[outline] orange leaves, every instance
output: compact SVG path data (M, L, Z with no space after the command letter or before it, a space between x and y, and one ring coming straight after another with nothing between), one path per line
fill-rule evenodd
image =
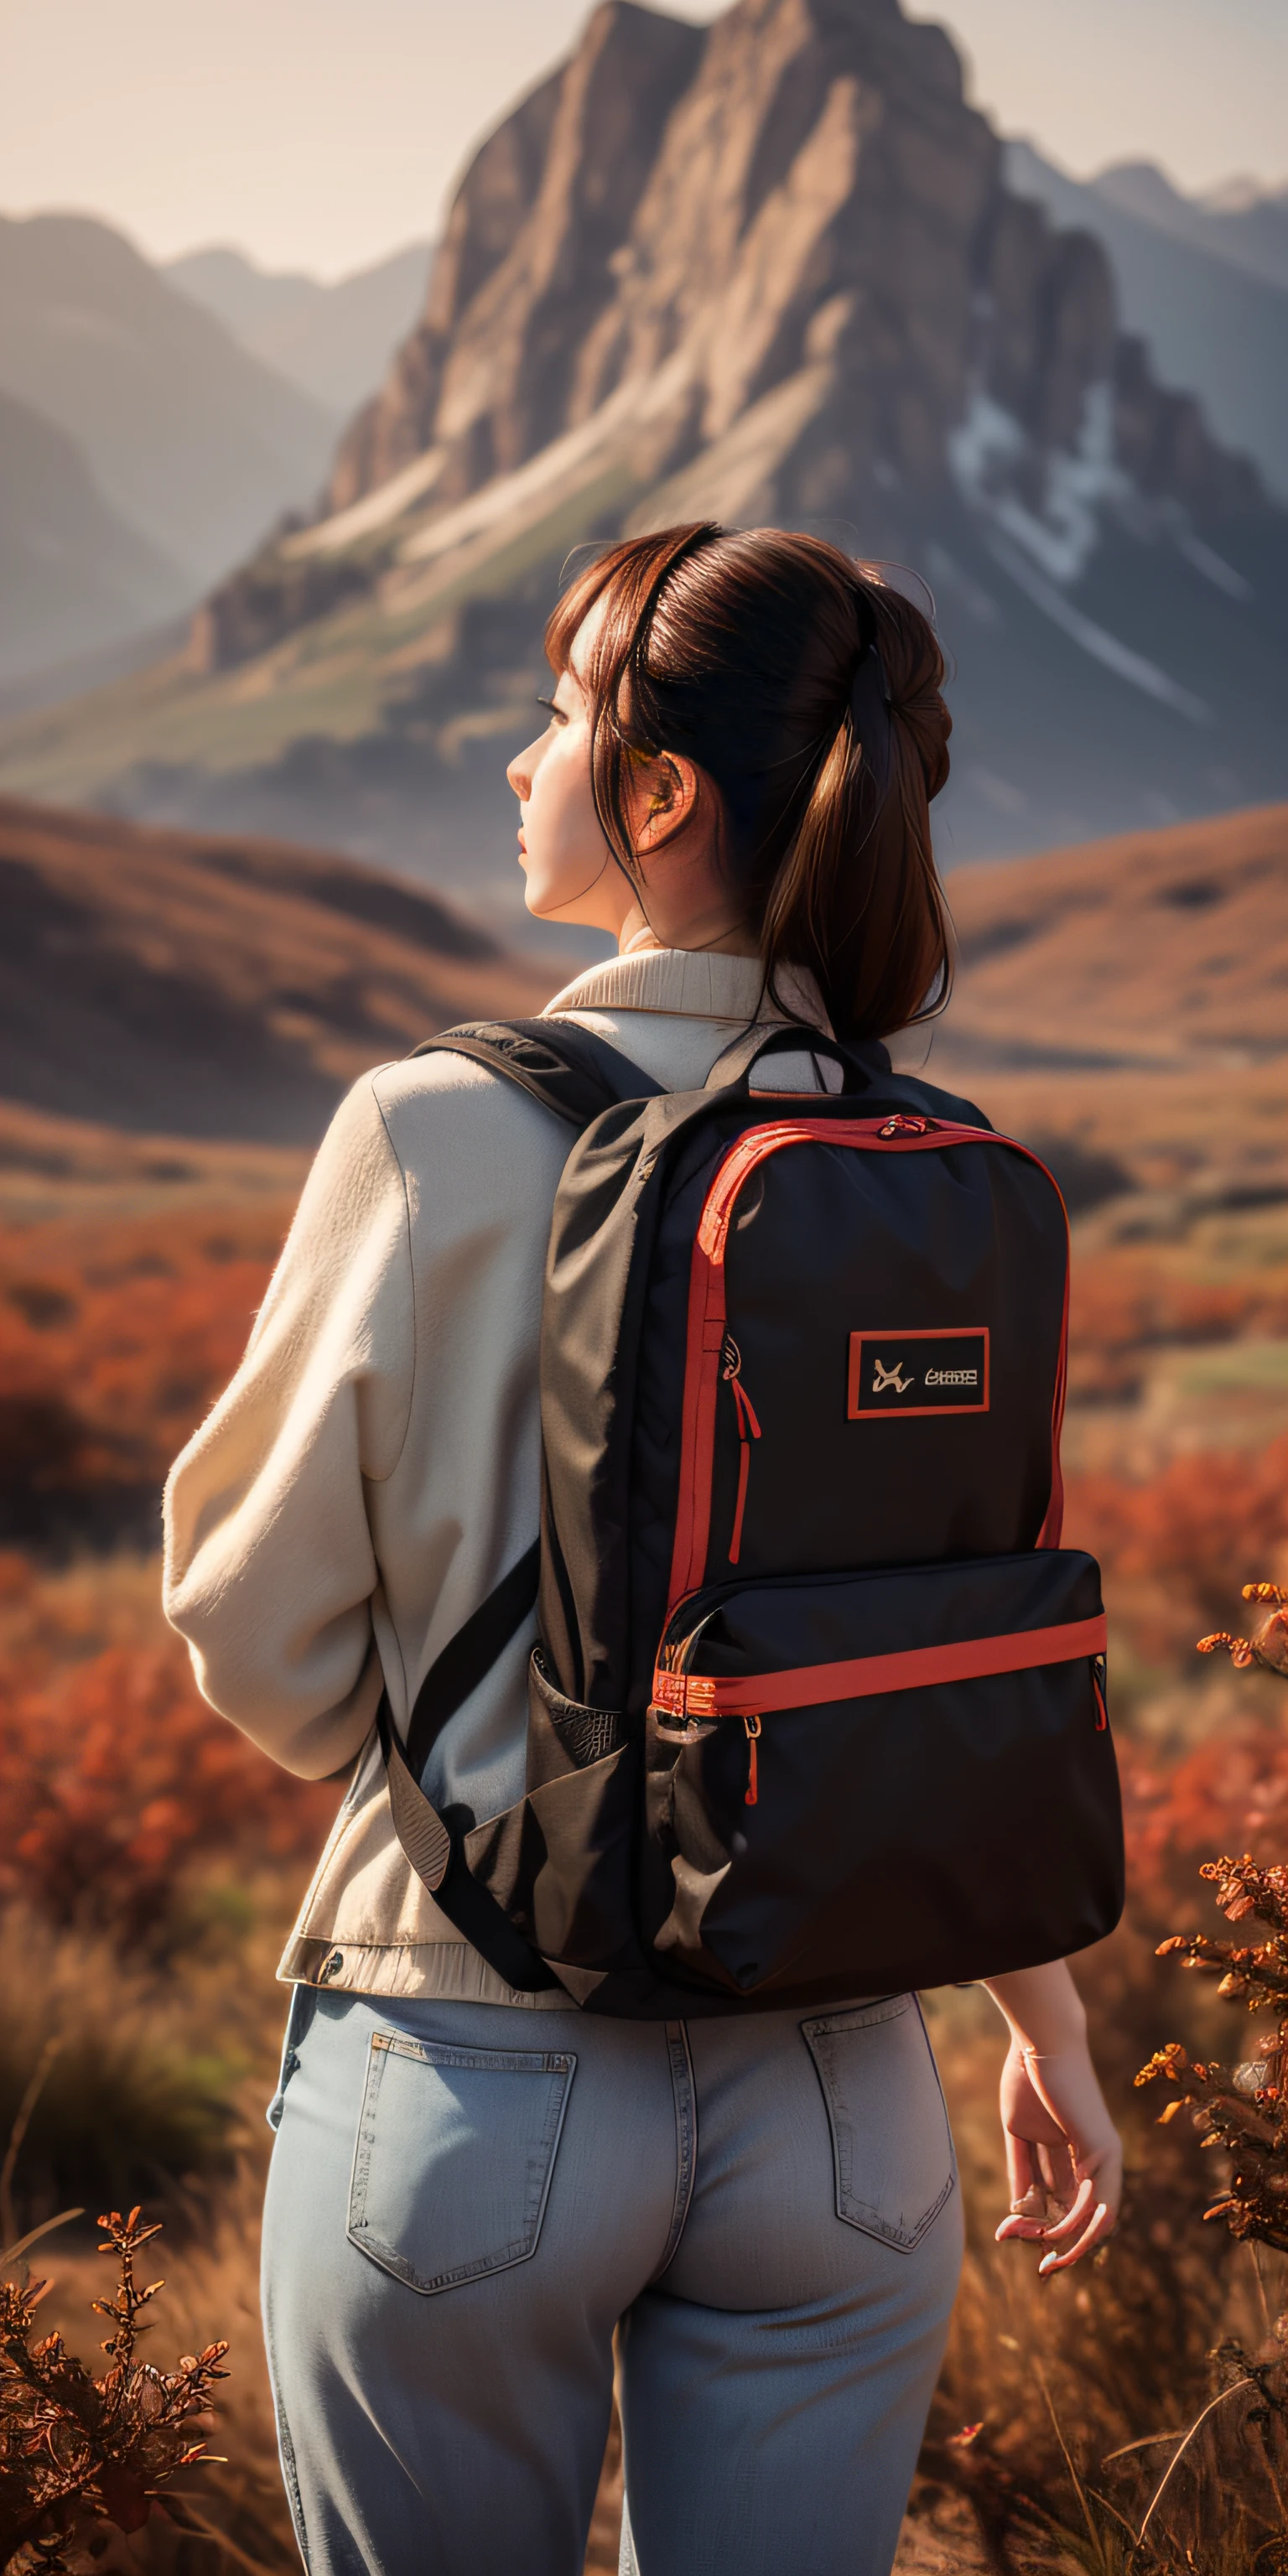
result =
M115 2299L91 2303L116 2329L103 2348L110 2367L96 2379L57 2333L37 2340L32 2322L46 2283L27 2283L24 2271L0 2284L0 2567L20 2563L60 2576L85 2563L85 2543L96 2521L109 2520L127 2534L147 2523L155 2490L206 2453L200 2425L209 2417L228 2344L220 2339L167 2373L137 2360L138 2316L164 2284L137 2287L133 2259L158 2229L141 2226L137 2207L124 2221L115 2210L100 2221L109 2239L100 2251L116 2254L119 2278Z
M1129 1737L1119 1738L1132 1908L1148 1924L1160 1924L1186 1900L1197 1863L1214 1845L1229 1850L1288 1848L1288 1742L1276 1727L1247 1721L1218 1729L1181 1759L1164 1765Z
M336 1789L298 1781L281 1772L202 1702L193 1685L182 1645L164 1638L155 1646L113 1646L53 1674L12 1669L0 1676L0 1894L23 1898L60 1923L90 1921L130 1941L142 1940L168 1917L187 1864L224 1854L246 1867L312 1857L334 1811Z
M1288 1333L1288 1281L1281 1270L1246 1271L1236 1278L1209 1281L1188 1276L1149 1249L1121 1248L1081 1253L1074 1263L1071 1287L1071 1396L1103 1401L1132 1393L1148 1355L1166 1344L1198 1345L1219 1343L1247 1333L1276 1334Z
M1121 1605L1148 1653L1166 1658L1191 1648L1194 1628L1206 1618L1227 1612L1249 1565L1276 1566L1288 1547L1288 1435L1259 1453L1202 1451L1176 1457L1155 1477L1136 1483L1100 1473L1069 1477L1066 1492L1065 1543L1086 1546L1099 1557L1110 1579L1131 1590Z
M288 1779L199 1699L184 1650L149 1604L146 1618L111 1615L98 1636L67 1631L68 1600L22 1556L0 1554L0 1615L11 1605L17 1635L0 1658L0 1895L23 1898L59 1923L88 1922L137 1943L172 1918L185 1872L223 1854L243 1870L312 1857L334 1810L336 1792ZM0 1263L0 1542L65 1545L155 1532L160 1486L171 1461L238 1364L289 1216L287 1205L269 1196L225 1209L193 1204L165 1215L73 1219L10 1233Z
M1278 1585L1262 1581L1243 1585L1243 1598L1247 1601L1272 1605L1259 1619L1254 1620L1250 1638L1221 1631L1197 1640L1197 1651L1205 1655L1225 1648L1235 1669L1246 1670L1258 1665L1288 1679L1288 1592Z
M1193 2061L1177 2042L1156 2051L1134 2079L1138 2087L1162 2079L1178 2089L1163 2114L1164 2122L1186 2105L1205 2148L1221 2150L1228 2160L1228 2186L1204 2213L1207 2220L1222 2219L1235 2239L1252 2239L1288 2253L1288 2100L1281 2076L1288 2054L1288 1868L1280 1864L1261 1866L1249 1854L1236 1860L1227 1853L1203 1866L1200 1875L1212 1885L1218 1905L1231 1922L1256 1921L1262 1937L1242 1947L1201 1934L1173 1935L1159 1945L1159 1956L1175 1956L1187 1968L1219 1978L1219 1996L1245 2013L1272 2013L1276 2026L1255 2059L1231 2066Z
M0 1533L18 1539L107 1534L113 1515L137 1522L146 1497L155 1496L172 1459L237 1366L290 1216L286 1205L267 1199L213 1219L209 1208L145 1218L68 1222L10 1233L0 1269Z

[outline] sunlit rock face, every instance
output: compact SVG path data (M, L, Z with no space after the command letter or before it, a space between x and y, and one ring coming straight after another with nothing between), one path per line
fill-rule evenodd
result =
M329 494L338 509L380 483L440 438L455 450L445 497L455 497L539 450L576 416L567 381L570 362L617 300L617 260L653 172L668 119L701 62L703 30L612 0L596 12L572 61L533 92L482 146L463 180L430 281L425 318L400 352L383 393L361 413L341 446Z
M951 485L1058 582L1080 573L1104 506L1169 496L1186 506L1248 507L1252 478L1217 457L1193 408L1157 393L1137 352L1119 340L1109 264L1089 235L1055 233L1039 209L1004 190L997 138L963 99L959 59L942 29L905 21L895 0L742 0L707 31L614 0L595 11L573 59L533 92L484 144L465 175L432 276L424 318L341 446L327 500L341 511L437 447L436 507L457 501L591 419L622 387L667 375L666 398L653 407L652 466L673 469L702 456L789 384L796 394L713 464L730 516L873 512L873 494Z

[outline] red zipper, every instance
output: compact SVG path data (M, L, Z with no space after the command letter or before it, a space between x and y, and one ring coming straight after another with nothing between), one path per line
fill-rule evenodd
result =
M958 1144L1002 1144L1036 1165L1057 1186L1042 1160L1019 1142L991 1131L899 1113L881 1120L785 1119L750 1129L731 1146L715 1172L703 1206L694 1244L688 1312L679 1492L667 1616L685 1594L703 1584L709 1540L718 1391L727 1336L725 1260L734 1208L741 1190L756 1168L773 1154L793 1145L826 1142L876 1152L935 1150ZM1053 1458L1051 1500L1037 1544L1058 1546L1063 1505L1058 1455L1067 1376L1068 1266L1052 1428ZM754 1438L761 1432L736 1370L732 1373L741 1447L738 1500L729 1561L738 1562L749 1457L743 1411L745 1404Z
M749 1440L761 1438L760 1425L750 1400L741 1382L741 1353L732 1336L726 1334L721 1353L721 1371L724 1382L729 1384L734 1399L739 1439L739 1472L735 1512L727 1560L736 1566L739 1556L749 1476L750 1449Z
M1098 1712L1095 1723L1095 1731L1106 1731L1108 1727L1108 1714L1105 1690L1105 1665L1103 1655L1097 1655L1092 1658L1092 1682Z

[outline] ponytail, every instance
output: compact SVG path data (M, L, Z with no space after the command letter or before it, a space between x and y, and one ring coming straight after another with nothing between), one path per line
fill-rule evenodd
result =
M942 1010L952 981L947 912L931 849L929 802L947 780L950 718L942 697L943 654L921 610L822 540L769 529L735 533L701 522L620 544L593 563L560 601L546 631L551 665L566 667L574 636L594 603L604 602L583 680L592 701L592 781L601 823L614 854L632 878L639 873L627 819L626 788L631 762L669 750L689 757L719 791L722 861L761 950L769 990L785 965L812 973L838 1038L880 1038Z

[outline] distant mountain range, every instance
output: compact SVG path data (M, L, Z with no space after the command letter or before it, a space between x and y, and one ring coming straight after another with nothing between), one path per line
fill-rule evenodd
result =
M0 734L0 781L20 793L108 801L137 813L320 836L513 902L512 820L502 758L530 726L542 620L572 546L692 515L813 527L930 579L953 663L954 771L939 830L945 859L1067 840L1278 796L1288 789L1288 519L1253 466L1212 437L1201 408L1121 324L1113 273L1076 189L1071 232L1008 182L1003 145L963 98L960 62L944 30L904 19L896 0L741 0L708 28L604 0L575 51L489 135L464 174L416 326L340 442L321 516L276 538L204 602L185 656ZM1246 253L1220 268L1227 296L1278 297ZM1248 209L1199 210L1243 245ZM1212 255L1153 226L1148 237L1191 264Z
M41 665L55 663L69 651L89 652L124 635L155 626L191 602L193 586L176 565L111 507L92 477L76 444L44 416L0 393L0 686Z
M308 503L328 459L334 432L332 415L242 350L218 321L172 287L119 233L81 216L41 215L22 221L0 220L0 388L27 402L78 441L107 499L175 560L195 587L207 584L288 506Z
M303 273L266 271L235 249L219 246L192 252L168 263L162 273L183 293L215 316L242 346L334 414L349 415L380 381L397 345L413 325L423 301L432 249L428 242L416 242L331 285Z
M0 689L19 681L36 700L74 693L86 658L127 644L174 619L287 513L311 510L342 422L377 382L422 301L430 247L419 243L332 287L305 276L268 274L233 250L198 251L157 271L112 227L84 217L49 215L0 222Z
M1097 193L1107 202L1269 284L1288 289L1288 188L1267 192L1249 180L1234 181L1197 199L1182 195L1156 166L1146 162L1111 165L1093 183Z
M0 533L0 671L10 675L83 652L188 606L289 509L310 505L327 466L339 417L245 351L220 322L169 283L116 230L87 217L50 214L0 222L0 391L48 426L47 455L38 467L11 419L5 421L0 469L8 486ZM43 600L28 566L43 554L51 570Z
M1042 204L1054 223L1091 230L1110 256L1124 326L1144 338L1161 381L1197 394L1218 437L1255 460L1271 492L1288 503L1288 199L1266 198L1237 212L1213 209L1183 197L1151 165L1123 165L1086 184L1072 181L1023 142L1007 145L1004 164L1009 187Z

